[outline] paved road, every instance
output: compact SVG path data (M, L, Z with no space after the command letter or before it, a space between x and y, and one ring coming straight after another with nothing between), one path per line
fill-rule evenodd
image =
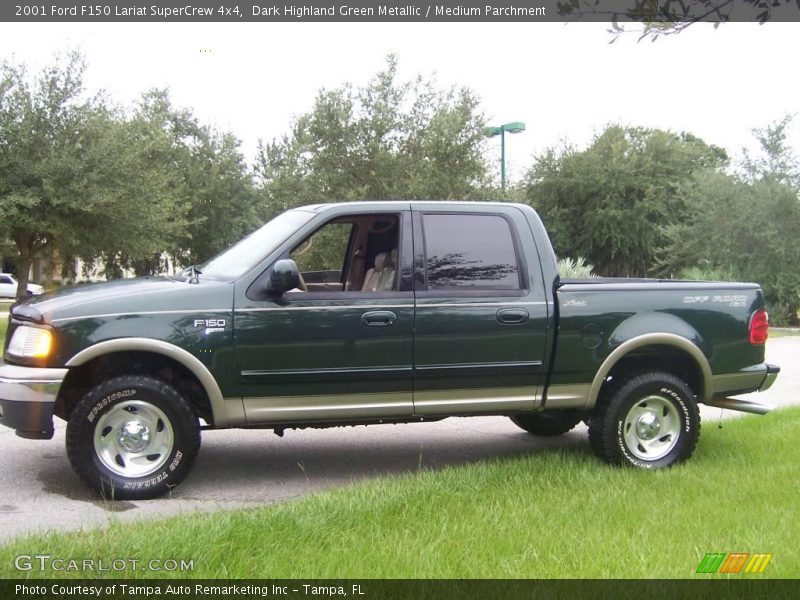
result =
M18 438L10 429L0 429L0 542L31 531L57 529L70 530L100 526L114 519L125 521L186 513L264 505L381 474L393 474L476 461L489 458L526 455L555 447L577 447L590 453L584 426L558 439L536 439L519 430L505 418L489 417L481 418L454 418L439 422L411 425L390 425L287 432L282 439L267 431L235 430L204 433L200 455L191 475L176 489L172 498L146 501L107 503L85 489L73 474L64 453L64 425L59 420L53 441L31 441ZM767 361L781 365L784 370L771 390L754 397L775 406L800 403L800 337L771 339L767 347ZM703 419L717 420L722 411L704 406ZM725 416L738 414L725 411Z

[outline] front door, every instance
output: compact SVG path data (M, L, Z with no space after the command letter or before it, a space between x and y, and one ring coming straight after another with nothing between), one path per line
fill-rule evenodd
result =
M302 286L279 297L243 300L235 309L236 348L245 413L248 423L293 423L400 417L412 415L412 365L414 302L411 286L411 222L409 210L379 213L334 215L282 256L297 261L303 280Z

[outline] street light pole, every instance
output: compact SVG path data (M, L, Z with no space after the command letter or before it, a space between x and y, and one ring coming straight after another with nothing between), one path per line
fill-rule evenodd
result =
M501 127L501 188L504 192L505 190L505 131L504 127Z
M526 130L525 122L512 122L496 127L485 127L483 133L488 137L500 135L501 139L501 187L504 192L506 187L505 164L505 132L516 134Z

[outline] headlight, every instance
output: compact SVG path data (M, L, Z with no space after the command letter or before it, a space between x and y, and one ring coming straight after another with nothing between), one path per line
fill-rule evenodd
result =
M51 331L45 329L26 326L20 326L15 329L7 350L10 355L23 358L43 358L48 356L51 350L53 338Z

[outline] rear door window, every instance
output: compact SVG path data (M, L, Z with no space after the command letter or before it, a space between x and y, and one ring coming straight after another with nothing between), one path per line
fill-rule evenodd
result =
M507 220L500 215L428 213L423 215L423 225L425 249L425 274L427 290L520 290L520 270L511 229Z

